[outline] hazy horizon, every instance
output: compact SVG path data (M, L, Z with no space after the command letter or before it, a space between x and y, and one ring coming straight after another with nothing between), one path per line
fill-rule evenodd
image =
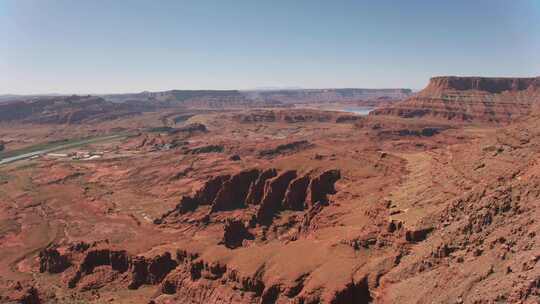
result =
M423 89L421 88L417 89L413 88L383 87L379 88L363 87L325 87L315 88L307 87L309 88L299 87L262 87L258 88L249 88L245 89L227 88L218 89L210 88L200 88L196 89L186 88L172 88L154 91L155 90L140 90L121 92L109 92L105 93L95 92L76 92L58 93L54 92L46 93L23 93L19 94L5 93L0 93L0 97L11 96L54 96L77 95L94 95L98 96L103 95L115 95L143 93L152 93L172 91L176 90L181 91L238 91L242 92L259 91L283 91L306 90L330 90L353 89L371 89L375 90L394 89L409 89L414 92Z
M430 77L448 75L510 77L533 77L540 74L540 2L531 0L507 1L454 1L442 3L431 1L379 1L375 3L364 1L276 1L263 3L251 1L163 1L157 2L135 1L53 1L7 0L0 3L0 67L4 72L0 77L0 94L36 95L41 94L115 94L178 89L226 89L251 90L264 87L331 88L408 88L419 90L426 85Z

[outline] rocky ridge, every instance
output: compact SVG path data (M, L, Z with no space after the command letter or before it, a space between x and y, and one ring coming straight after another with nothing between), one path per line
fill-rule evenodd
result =
M251 226L256 223L267 226L271 224L274 217L282 210L288 210L301 211L313 208L316 204L328 204L328 195L335 194L334 184L341 178L339 170L328 170L313 176L309 173L299 176L297 171L290 170L279 173L276 169L253 169L245 170L233 175L223 175L210 178L193 196L184 196L176 207L154 221L158 224L165 224L173 222L190 212L196 211L199 207L208 206L207 216L220 212L241 209L246 209L248 215L253 209L253 218L245 217L251 222Z

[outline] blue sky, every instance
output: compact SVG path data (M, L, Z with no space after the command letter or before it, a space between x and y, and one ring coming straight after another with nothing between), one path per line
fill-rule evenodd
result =
M540 76L540 0L455 0L451 1L417 0L398 1L324 0L277 0L124 1L0 0L0 93L98 93L152 91L171 89L245 89L274 86L315 88L334 87L401 87L422 88L431 76L440 75L520 76Z

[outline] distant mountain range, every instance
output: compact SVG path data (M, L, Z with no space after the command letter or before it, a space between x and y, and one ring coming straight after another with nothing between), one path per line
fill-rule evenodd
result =
M94 94L110 102L119 103L134 101L149 101L155 103L183 103L191 101L202 102L203 100L209 103L260 103L269 104L284 103L282 104L309 102L331 102L369 100L384 99L389 100L394 100L406 98L412 94L412 90L400 88L392 89L337 88L318 89L286 88L262 88L251 90L173 90L157 92L150 92L146 91L138 93L110 94ZM42 95L0 95L0 102L19 100L30 100L45 97L61 96L61 94L46 94Z
M412 94L412 90L403 88L393 89L336 88L322 89L279 89L263 88L265 89L247 90L174 90L158 92L147 92L124 94L116 94L102 95L100 96L112 102L145 101L172 103L195 101L201 102L203 100L210 103L246 103L269 104L285 104L309 102L334 102L375 100L379 99L388 100L399 100L408 97Z
M265 90L241 91L247 98L267 102L295 103L304 102L336 102L353 101L388 100L399 100L408 97L412 94L412 90L400 88L394 89L375 89L353 88L331 88L327 89L295 89L273 90Z
M60 96L55 94L43 95L0 95L0 122L6 122L17 121L31 123L63 123L73 124L104 121L120 117L138 115L144 112L170 108L213 109L263 107L288 107L294 104L309 103L362 102L369 106L377 106L406 98L413 92L408 89L362 89L350 88L348 89L301 89L240 91L236 90L174 90L159 92L148 92L121 94L93 95L80 95Z

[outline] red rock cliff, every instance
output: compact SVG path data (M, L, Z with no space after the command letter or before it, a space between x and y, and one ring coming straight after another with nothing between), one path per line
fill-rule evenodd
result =
M505 91L522 91L530 89L540 89L540 77L532 78L500 78L478 77L468 77L446 76L436 77L431 78L429 84L423 91L433 92L435 91L456 90L460 91L473 90L483 91L495 94L496 93L501 93Z
M506 123L529 115L533 104L540 102L540 77L532 78L497 78L475 77L463 77L450 76L446 77L433 77L426 88L413 97L387 107L376 109L370 115L382 115L397 116L405 118L415 118L424 117L456 122Z

